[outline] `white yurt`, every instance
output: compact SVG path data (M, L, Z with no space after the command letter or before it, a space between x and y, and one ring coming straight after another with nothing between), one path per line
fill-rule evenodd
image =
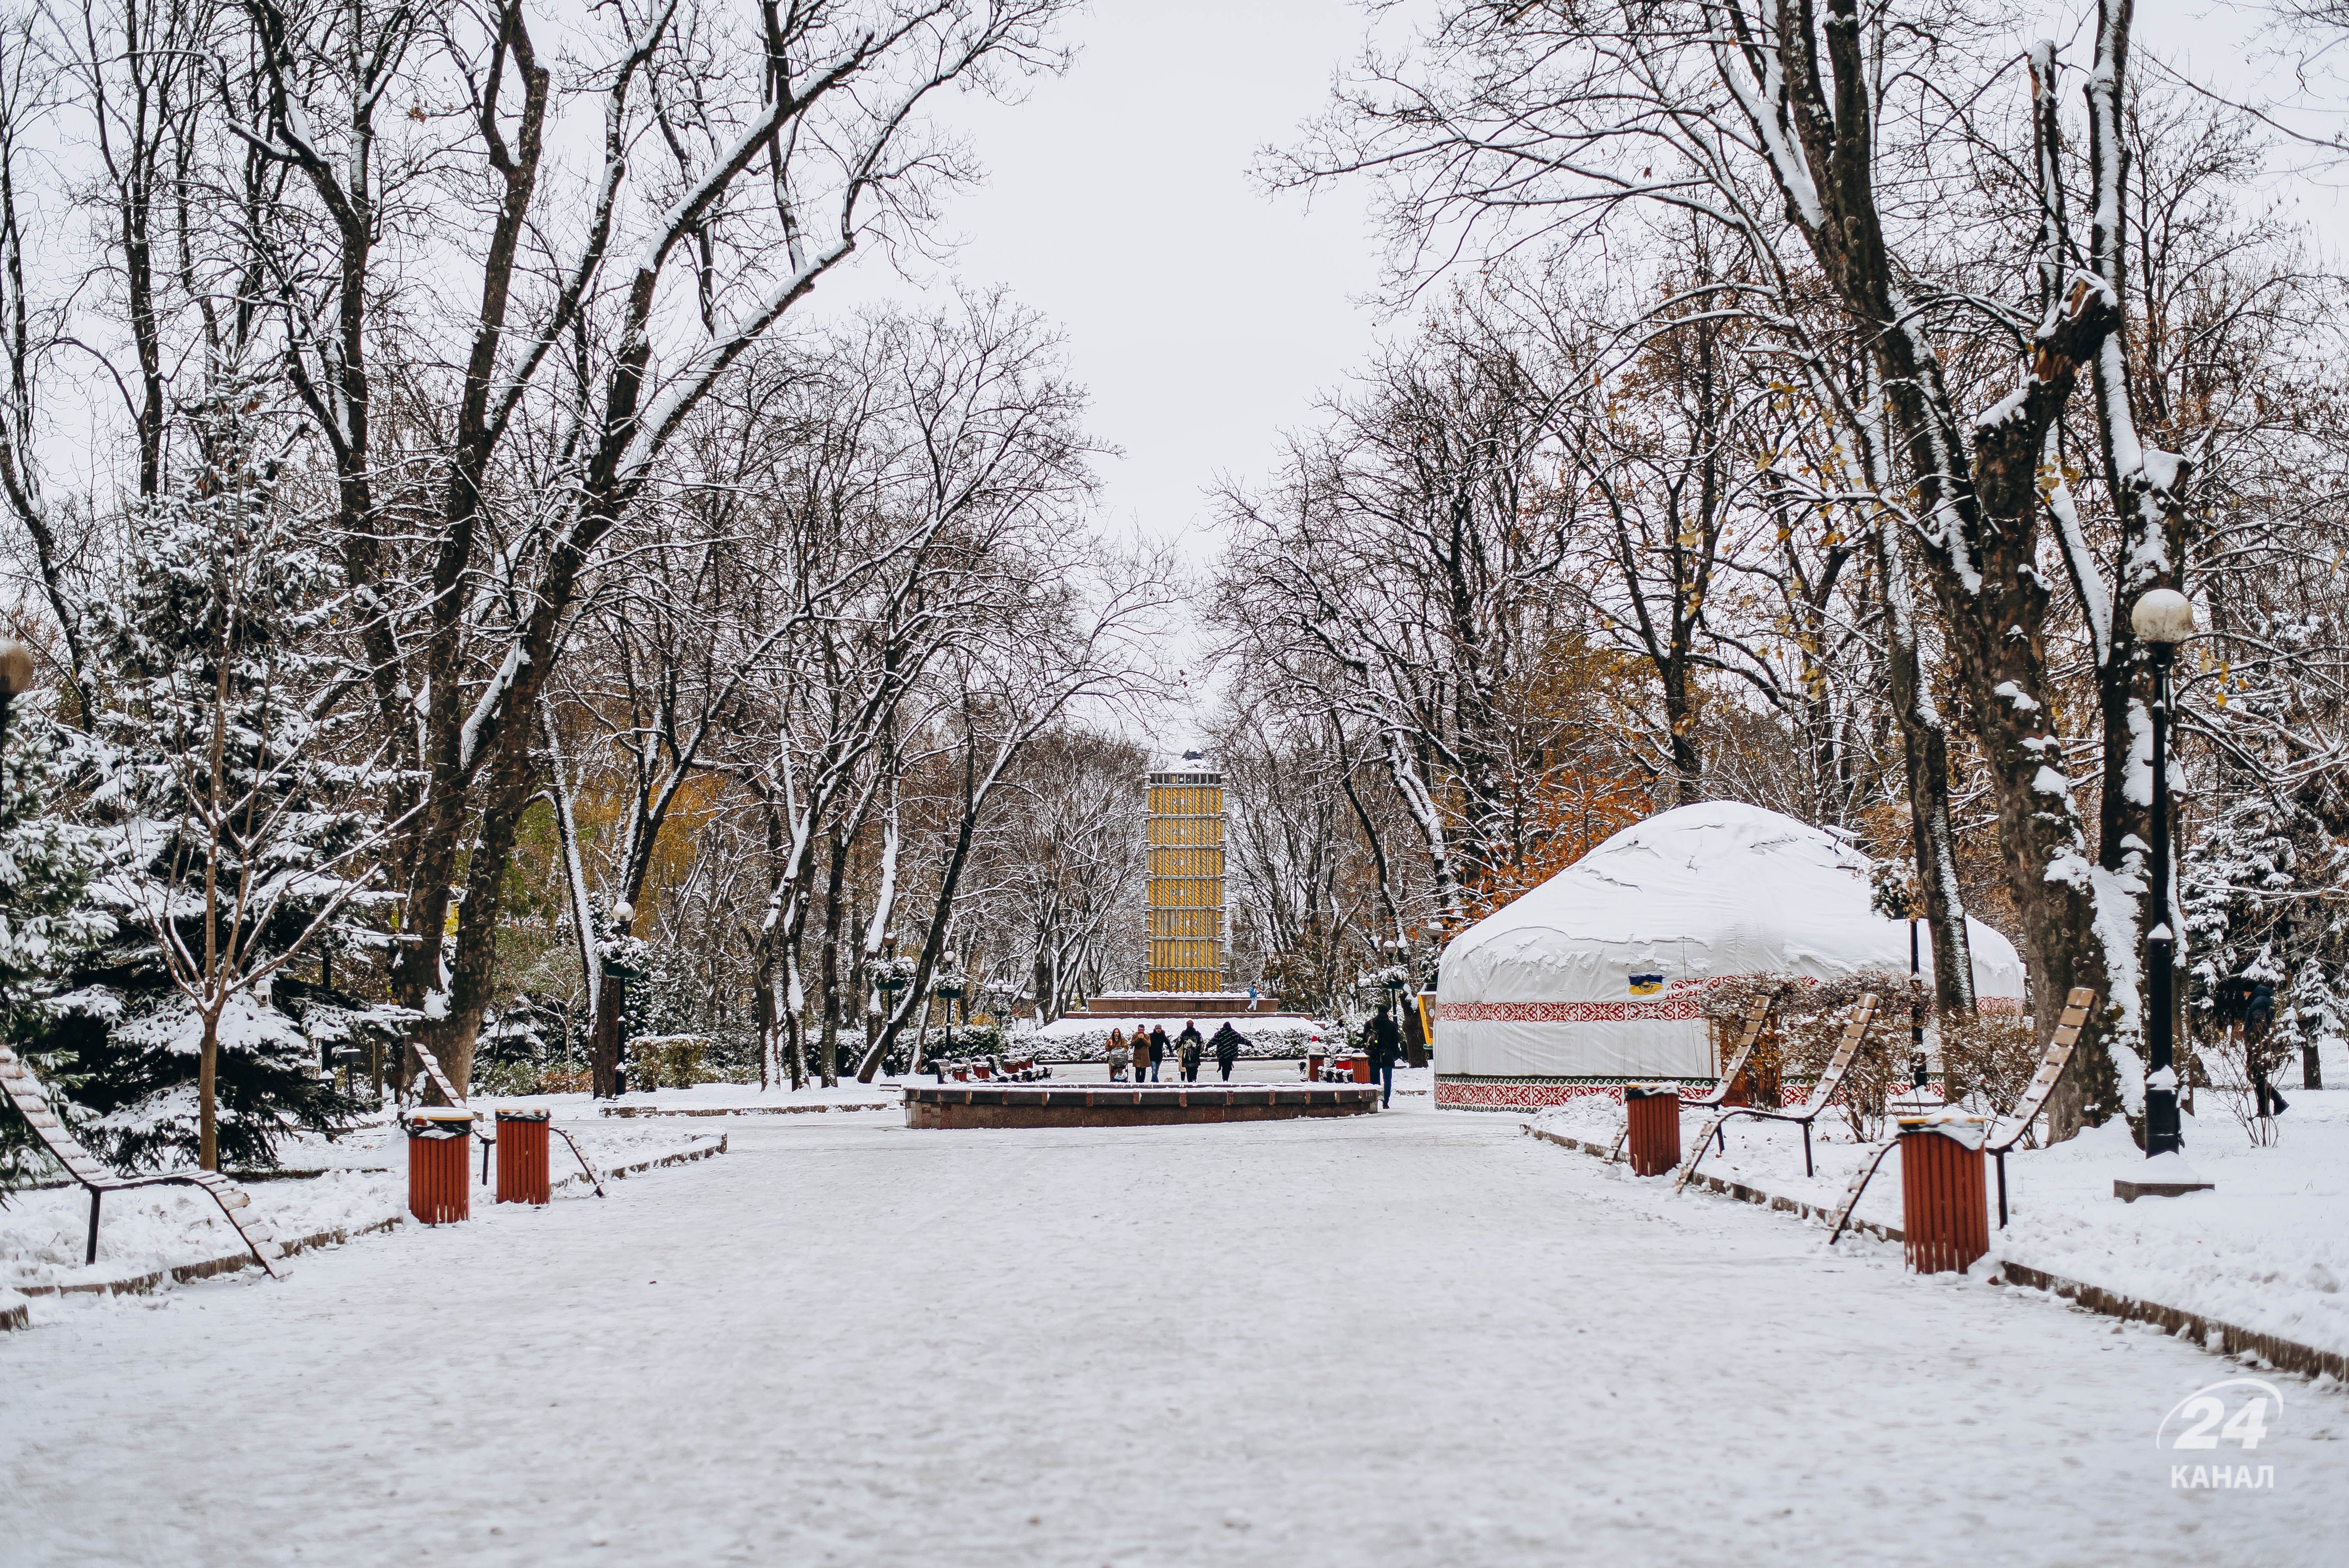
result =
M1908 971L1909 928L1873 909L1869 859L1826 832L1779 813L1739 803L1712 802L1667 810L1615 834L1567 870L1474 925L1444 948L1439 975L1435 1100L1440 1107L1526 1109L1646 1080L1711 1081L1716 1069L1704 1005L1706 992L1727 979L1769 974L1825 979L1865 969ZM1968 919L1977 1005L1987 1010L2020 1010L2024 994L2023 964L2005 936ZM1920 956L1930 974L1929 938Z

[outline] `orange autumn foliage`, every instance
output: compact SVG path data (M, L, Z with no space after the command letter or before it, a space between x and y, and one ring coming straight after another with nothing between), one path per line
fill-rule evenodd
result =
M1553 773L1537 786L1528 810L1525 853L1513 864L1493 869L1470 889L1473 919L1500 908L1575 863L1600 842L1651 814L1654 804L1644 781L1568 770Z

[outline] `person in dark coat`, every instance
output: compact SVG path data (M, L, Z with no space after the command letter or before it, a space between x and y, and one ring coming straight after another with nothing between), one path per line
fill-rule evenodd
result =
M1366 1030L1366 1046L1374 1077L1382 1086L1381 1107L1391 1105L1395 1068L1402 1048L1401 1031L1392 1014L1391 1006L1382 1003Z
M1176 1039L1179 1069L1184 1082L1195 1081L1203 1055L1204 1038L1196 1028L1195 1020L1186 1019L1185 1027Z
M1222 1080L1228 1082L1241 1049L1247 1043L1244 1037L1226 1020L1219 1028L1210 1042L1210 1048L1217 1063Z
M1168 1037L1162 1026L1154 1025L1150 1030L1148 1053L1150 1081L1159 1081L1163 1063L1168 1049Z

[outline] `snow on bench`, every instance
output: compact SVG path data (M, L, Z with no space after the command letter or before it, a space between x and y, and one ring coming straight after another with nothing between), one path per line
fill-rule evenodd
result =
M1993 1128L1982 1146L1997 1163L2001 1229L2008 1222L2004 1158L2030 1130L2066 1069L2095 1002L2092 987L2073 987L2037 1071L2008 1119L2012 1124L2002 1137ZM1855 1171L1835 1220L1827 1243L1832 1246L1847 1228L1866 1189L1884 1159L1899 1141L1897 1134L1878 1146Z
M1725 1122L1740 1116L1799 1124L1804 1132L1806 1176L1815 1174L1812 1147L1812 1124L1836 1096L1874 1021L1879 999L1871 992L1862 995L1837 1048L1802 1108L1792 1111L1747 1106L1727 1108L1715 1116L1697 1140L1695 1149L1675 1181L1674 1193L1681 1191L1690 1181L1708 1147L1718 1138Z
M2096 999L2091 987L2073 987L2041 1065L2010 1118L2011 1125L2002 1135L1994 1127L1983 1148L1996 1161L2001 1228L2007 1223L2005 1156L2028 1134L2068 1067Z
M1779 992L1774 988L1750 998L1741 1022L1741 1031L1732 1055L1723 1069L1714 1088L1703 1096L1684 1102L1689 1108L1717 1110L1733 1090L1764 1033ZM1630 1122L1627 1105L1626 1123L1608 1158L1610 1164L1616 1161L1629 1135Z
M90 1213L85 1264L95 1264L102 1196L104 1192L161 1185L193 1185L210 1195L263 1268L272 1278L282 1277L276 1264L284 1253L268 1223L251 1209L250 1195L217 1171L175 1171L134 1177L119 1174L99 1161L80 1144L53 1110L37 1078L11 1048L0 1045L0 1088L46 1147L90 1194Z

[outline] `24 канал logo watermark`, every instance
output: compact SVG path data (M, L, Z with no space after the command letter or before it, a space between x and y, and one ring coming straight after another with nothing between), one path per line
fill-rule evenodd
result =
M2251 1377L2234 1377L2209 1383L2179 1401L2166 1415L2157 1434L2157 1446L2170 1457L2170 1486L2176 1490L2273 1490L2274 1467L2250 1461L2262 1441L2273 1434L2283 1417L2284 1398L2275 1384Z

